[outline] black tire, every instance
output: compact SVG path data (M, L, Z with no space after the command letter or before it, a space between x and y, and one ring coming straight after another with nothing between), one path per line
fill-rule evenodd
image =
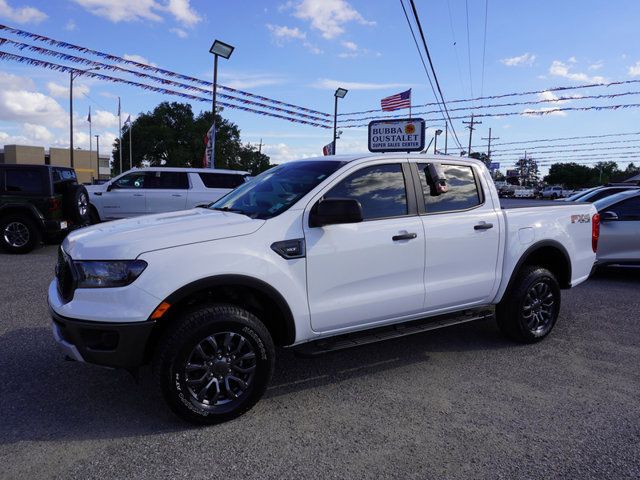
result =
M532 343L542 340L551 332L557 320L560 309L561 299L560 289L557 279L549 270L536 266L525 266L517 274L515 281L496 308L496 317L499 328L507 337L522 343Z
M89 211L90 217L90 221L91 225L101 223L101 220L98 212L96 208L91 203Z
M5 251L9 253L22 254L28 253L41 243L41 233L38 227L34 221L26 215L18 214L13 214L0 219L0 244Z
M65 186L63 196L63 210L66 218L76 224L83 225L90 223L90 209L89 196L87 190L83 185L73 184L69 184Z
M176 324L168 329L160 340L155 355L153 365L154 375L163 398L174 413L186 421L197 424L216 424L236 418L251 409L263 395L272 376L275 360L275 348L269 332L256 316L237 306L226 304L210 304L198 307L173 320Z

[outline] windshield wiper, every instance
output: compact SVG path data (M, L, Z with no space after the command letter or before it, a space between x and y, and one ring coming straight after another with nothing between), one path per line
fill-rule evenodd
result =
M212 209L220 211L228 212L237 213L248 216L248 214L243 211L244 210L233 208L228 207L224 206L226 207L213 207Z

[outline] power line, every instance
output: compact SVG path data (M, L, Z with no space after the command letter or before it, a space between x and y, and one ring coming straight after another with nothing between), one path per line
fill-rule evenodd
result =
M435 70L422 27L417 10L415 6L414 0L410 0L411 5L415 21L418 28L431 70L438 91L440 96L440 100L444 109L455 140L458 146L462 146L459 140L452 121L451 120L443 94Z
M622 143L633 143L640 142L640 139L635 139L631 140L612 140L596 142L575 143L571 144L553 145L545 145L527 146L526 148L520 147L521 148L499 149L493 152L522 152L523 149L528 151L536 149L569 147L580 146L598 145L602 144L607 145L616 145Z
M460 64L458 51L457 46L457 41L455 36L455 32L453 22L453 18L451 10L450 0L447 0L447 3L449 18L450 27L453 41L454 53L455 53L458 75L461 88L462 89L464 88L461 69Z
M468 55L468 66L469 76L470 88L471 96L474 97L473 90L472 72L471 65L471 55L470 38L469 21L469 17L468 0L465 0L466 20L467 43Z
M570 137L559 137L544 139L537 139L521 141L504 142L495 144L494 146L499 146L521 144L535 143L548 142L569 140L586 139L602 138L613 137L640 135L640 131L638 132L633 132L615 133L595 135L576 136Z
M595 151L605 150L609 151L614 150L638 150L640 153L640 147L636 146L603 146L599 147L594 147L573 149L551 150L541 151L536 153L536 155L554 154L559 153L572 152ZM511 153L494 153L495 157L513 156L517 154Z
M484 27L483 48L482 63L481 86L480 96L483 96L484 85L485 69L486 46L487 42L487 34L488 12L488 1L490 0L485 0L485 12Z

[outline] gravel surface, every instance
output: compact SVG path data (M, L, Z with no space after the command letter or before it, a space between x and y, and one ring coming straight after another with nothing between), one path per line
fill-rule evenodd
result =
M640 269L613 269L602 272L575 290L564 292L560 321L549 338L536 345L520 346L503 339L492 321L467 324L311 359L298 359L286 350L280 351L275 376L265 398L247 416L215 427L194 428L175 418L157 397L148 370L137 384L128 373L64 361L52 340L46 303L46 289L55 265L56 246L47 246L25 256L0 256L0 478L137 478L312 479L321 478L484 479L545 478L640 479Z

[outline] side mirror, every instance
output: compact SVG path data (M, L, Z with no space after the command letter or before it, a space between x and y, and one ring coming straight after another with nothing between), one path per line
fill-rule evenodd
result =
M432 181L431 190L431 196L438 196L444 193L448 192L448 187L445 175L443 170L440 164L432 163L428 165L428 172L429 176Z
M362 209L360 202L354 199L345 199L331 198L329 199L321 199L315 206L310 213L309 221L310 227L321 227L326 225L355 223L362 222L363 218Z
M612 211L606 211L602 213L601 218L604 221L615 221L619 220L618 214Z
M109 192L114 189L114 183L109 183L107 186L106 191Z

